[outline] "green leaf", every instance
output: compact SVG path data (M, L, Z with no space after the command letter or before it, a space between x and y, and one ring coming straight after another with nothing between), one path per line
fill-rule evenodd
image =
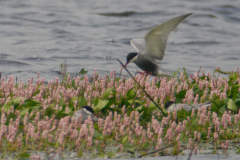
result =
M64 112L66 111L61 110L62 111L58 111L56 114L56 118L55 116L56 119L60 119L69 115L66 113Z
M211 101L212 103L211 107L212 105L211 110L213 112L215 112L219 114L219 110L223 105L225 108L225 110L227 105L228 99L225 99L221 101L220 100L218 97L217 99L215 94L214 93L213 98Z
M185 67L183 67L184 74L186 78L187 79L188 79L188 75L186 71Z
M220 113L224 114L225 110L226 112L226 107L224 106L222 106L219 110Z
M127 151L131 153L132 154L134 154L135 150L137 149L131 145L129 146L131 147L128 147ZM125 146L124 145L124 147L125 147Z
M131 88L131 89L127 91L126 96L127 99L134 99L136 96L136 92L134 88Z
M29 108L25 108L20 111L20 115L23 116L31 109Z
M144 143L142 147L144 148L142 149L146 149L151 145L149 144L151 143L147 142L145 143Z
M100 112L101 110L102 109L107 105L109 101L108 100L104 100L100 99L98 102L98 104L92 109L96 112Z
M160 82L162 81L159 81L156 83L156 87L159 88L160 86Z
M18 98L11 99L8 103L3 105L3 107L5 110L6 111L10 110L13 105L15 107L19 105L21 97L20 99L20 97L16 97Z
M173 71L172 76L176 76L181 68L179 68L174 72Z
M12 102L10 100L8 103L3 105L3 107L5 111L5 112L11 109L11 106L13 106Z
M238 96L239 92L238 92L240 85L235 85L237 86L233 86L231 90L231 93L233 100L237 100L236 99Z
M128 138L128 136L125 136L122 140L122 144L125 144L127 142Z
M208 81L209 80L208 76L200 76L202 77L198 77L200 78L198 79L205 80L206 77Z
M148 110L151 111L156 109L158 107L152 102L151 102L148 107Z
M113 158L115 154L115 153L112 152L112 151L108 151L110 152L107 152L108 158Z
M77 90L77 88L75 84L75 80L72 80L72 87Z
M139 99L135 99L134 103L137 103L141 104L145 101L143 101ZM132 103L134 99L130 99L127 101L131 104Z
M93 126L95 130L99 130L99 127L97 123L93 123L95 124ZM95 131L94 133L96 133Z
M110 96L114 89L114 87L110 87L112 88L109 88L106 90L105 91L103 94L103 99L106 99Z
M45 111L44 115L50 117L52 117L52 115L55 115L55 110L53 106L52 108L51 104Z
M186 117L190 116L189 117L191 116L191 112L186 111L183 107L181 110L177 111L177 117L178 121L182 121L186 119Z
M9 125L11 117L12 118L14 122L15 119L16 121L17 115L13 113L10 113L7 117L7 123L6 121L5 125Z
M183 101L182 100L185 98L186 92L188 90L183 90L179 92L179 93L175 95L176 99L175 103L179 103Z
M218 77L216 75L216 73L223 74L228 75L226 74L231 75L231 72L227 71L225 72L217 69L216 68L213 72L214 77Z
M131 144L127 143L122 146L125 148L127 148L127 150L131 149L136 150L136 148Z
M79 73L80 75L84 75L89 72L87 71L85 71L83 67Z
M98 133L99 132L94 132L94 136L93 137L98 139L101 138L102 134Z
M20 153L17 157L22 158L29 158L31 155L28 153L22 152L24 153Z
M61 63L60 67L63 68L64 63Z
M237 80L238 76L237 72L235 72L229 76L229 79L235 81Z
M25 100L25 103L23 104L30 106L34 106L41 105L41 103L40 102L29 99Z
M236 106L240 108L240 98L237 98L235 101Z
M197 94L201 95L202 94L202 90L198 88L198 84L194 84L193 88L194 94L195 97Z
M38 110L41 106L41 103L40 102L29 99L28 99L26 100L25 100L24 104L20 105L22 106L17 106L15 109L20 111L20 115L22 116L26 114L26 112L30 112L34 110Z
M144 109L142 108L145 106L142 105L136 108L139 112L140 111Z
M73 103L79 98L75 96L76 97L72 97L71 99L72 103Z
M225 100L224 98L224 101L227 107L228 103L228 100L229 102L230 98L226 98ZM219 102L220 105L220 100L216 102ZM217 98L217 100L218 100L218 99Z
M87 102L85 98L81 97L80 97L78 101L78 108L80 106L81 107L88 104L87 103Z
M238 149L240 149L240 146L232 144L234 145L232 146Z
M236 152L236 154L240 154L240 149L237 149Z
M16 105L20 103L20 99L22 98L18 97L13 99L12 100L14 105Z
M56 145L56 143L49 143L47 144L51 147L55 147Z
M236 106L234 101L231 99L229 99L227 106L227 108L235 112L238 112L237 106Z

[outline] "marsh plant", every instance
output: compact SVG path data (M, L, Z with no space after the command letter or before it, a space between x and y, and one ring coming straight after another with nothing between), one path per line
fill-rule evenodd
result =
M211 153L227 153L231 143L236 154L240 152L238 145L233 145L239 141L240 135L239 127L240 123L240 87L239 69L235 72L231 73L228 78L216 77L212 76L209 72L205 74L204 71L199 71L192 75L188 76L184 68L178 77L176 76L179 70L174 73L177 78L160 78L154 77L150 80L149 76L138 74L134 78L140 83L141 87L137 85L132 78L126 79L125 76L118 78L115 70L108 75L100 77L95 69L91 76L86 76L87 72L83 69L80 75L73 78L63 69L64 75L60 81L58 77L44 85L44 78L38 78L34 84L31 77L25 85L22 81L16 85L15 80L11 75L6 79L2 76L0 84L1 127L0 128L0 152L2 156L14 152L19 157L29 157L32 151L46 151L46 155L53 153L61 153L67 151L76 152L79 157L84 157L85 153L90 153L91 158L108 156L109 157L114 157L118 156L122 157L131 156L135 157L152 152L152 155L174 155L183 154L183 150L197 154L206 149ZM207 101L211 101L211 107L207 108L204 106L197 110L192 110L188 112L183 109L178 111L168 112L164 109L164 104L170 100L176 103L202 103ZM75 111L85 105L91 106L99 118L97 123L93 123L90 117L84 121L72 118ZM143 87L152 98L163 110L166 116L152 103L142 90ZM220 74L220 69L216 70Z

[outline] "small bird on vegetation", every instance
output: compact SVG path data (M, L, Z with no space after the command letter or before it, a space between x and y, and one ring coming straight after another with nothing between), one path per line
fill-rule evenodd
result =
M80 117L80 115L82 115L81 117L82 121L83 121L87 120L89 116L90 116L93 121L98 121L98 119L94 114L94 113L93 109L89 106L83 106L82 108L76 111L73 117L76 119L79 119Z
M127 61L125 65L125 67L131 62L135 63L138 67L142 69L146 74L149 74L154 76L165 77L172 77L171 75L165 72L157 65L157 61L155 60L162 60L164 56L165 51L168 38L169 34L177 28L177 27L184 19L193 14L194 13L190 13L175 18L168 21L162 24L157 26L152 29L145 35L144 39L134 39L130 40L130 44L137 50L137 53L129 53L127 56Z
M167 103L166 101L164 108L171 112L172 112L174 108L176 111L177 111L183 108L184 109L189 112L190 111L193 109L197 110L201 107L204 106L209 107L211 104L210 100L209 102L197 104L198 103L190 105L189 104L177 103L177 104L172 101L168 101Z

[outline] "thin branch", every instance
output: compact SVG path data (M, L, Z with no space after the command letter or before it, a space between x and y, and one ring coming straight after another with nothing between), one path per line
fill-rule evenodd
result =
M144 154L143 154L139 156L138 157L138 158L142 158L144 156L158 152L162 151L168 148L173 146L175 144L171 144L171 145L165 147L151 152Z
M151 97L144 89L142 86L141 88L141 86L137 81L128 70L125 66L126 65L122 65L124 64L118 59L117 59L122 66L128 73L138 85L142 90L144 93L145 91L145 93L151 101L155 104L165 117L167 116L163 111L158 105L158 104L155 103L155 102Z
M194 142L191 149L190 153L187 160L190 160L194 149L195 143L197 142L197 138L195 138ZM189 147L191 147L190 145Z
M140 93L140 92L136 94L136 96L132 102L129 107L130 109L133 105L133 104L136 100ZM137 90L136 91L137 93ZM126 111L127 111L127 110L126 109Z
M198 72L199 74L202 68L201 65Z

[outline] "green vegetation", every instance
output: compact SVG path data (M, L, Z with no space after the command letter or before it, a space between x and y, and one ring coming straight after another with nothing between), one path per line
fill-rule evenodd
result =
M96 71L89 77L85 74L88 72L83 69L80 71L77 77L72 78L66 69L67 65L62 63L61 68L62 77L59 82L57 78L45 85L43 79L37 79L36 83L33 83L33 79L29 79L27 84L22 83L16 84L12 76L7 80L2 79L0 82L0 97L1 117L0 140L0 152L3 157L8 154L14 152L17 158L30 157L31 151L41 151L46 152L46 157L57 153L70 152L76 151L76 156L83 157L87 154L90 158L103 157L135 157L152 152L150 155L174 155L183 154L182 150L188 150L196 153L206 149L211 153L227 153L230 143L236 154L239 154L239 147L233 144L239 143L240 133L239 129L240 121L240 85L239 70L233 73L225 72L216 69L214 73L220 73L218 74L229 73L229 78L213 77L209 72L206 76L203 71L200 77L200 71L189 77L184 68L179 77L170 79L153 77L150 81L148 76L138 74L135 78L167 115L165 118L161 112L149 99L138 85L136 85L132 78L117 78L115 71L101 78ZM211 108L202 107L198 110L188 112L183 109L178 111L168 112L163 107L165 103L170 100L174 101L177 103L186 103L190 104L211 101ZM74 112L86 104L92 107L99 118L98 123L93 123L90 118L84 122L72 119ZM175 75L181 70L178 70Z

